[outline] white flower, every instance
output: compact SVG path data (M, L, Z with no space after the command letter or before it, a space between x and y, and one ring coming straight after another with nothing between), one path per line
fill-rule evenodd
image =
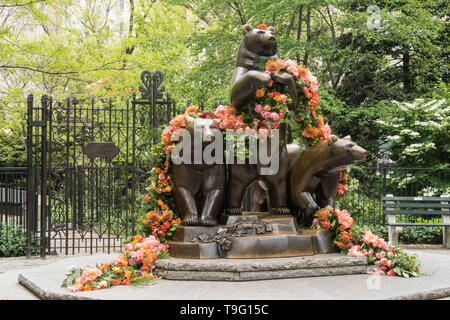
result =
M387 140L394 141L401 139L402 138L398 135L393 135L395 136L387 136Z

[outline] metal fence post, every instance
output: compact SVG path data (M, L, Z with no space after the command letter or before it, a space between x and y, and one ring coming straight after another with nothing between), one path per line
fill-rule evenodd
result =
M31 200L33 196L32 191L32 153L32 124L31 126L33 111L33 94L29 94L27 98L27 139L26 143L27 147L27 184L26 207L26 236L27 240L26 247L26 257L31 258L31 230L32 208L33 210L32 200Z
M47 157L47 130L48 104L49 100L47 95L43 95L41 99L42 107L42 119L41 142L41 189L41 215L40 217L41 253L40 255L42 258L46 256L46 250L47 244L46 237L47 227L46 229L47 221Z

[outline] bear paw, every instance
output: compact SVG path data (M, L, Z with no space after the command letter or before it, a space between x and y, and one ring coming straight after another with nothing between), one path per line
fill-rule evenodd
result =
M195 226L199 224L198 218L196 217L185 217L187 218L183 219L181 224L185 226Z
M276 208L271 208L269 213L275 215L290 215L290 209L286 207L278 207Z
M216 219L210 218L202 218L200 221L200 225L207 227L212 227L217 225L218 223Z
M242 209L240 208L228 208L226 209L225 210L225 214L232 215L242 215Z

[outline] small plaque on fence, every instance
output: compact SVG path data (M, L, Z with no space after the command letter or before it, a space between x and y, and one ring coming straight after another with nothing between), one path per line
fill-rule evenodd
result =
M89 142L84 146L83 151L88 157L93 158L114 158L119 152L120 151L118 147L112 142Z

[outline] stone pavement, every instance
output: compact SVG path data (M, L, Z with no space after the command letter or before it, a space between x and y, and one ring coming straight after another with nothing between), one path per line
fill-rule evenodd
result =
M64 274L68 267L74 265L78 266L109 261L116 257L116 254L57 258L53 257L32 263L19 260L18 267L11 267L12 260L0 259L0 272L6 270L0 277L0 298L5 297L12 299L36 299L34 295L17 285L18 274L22 282L44 298L51 299L118 299L123 300L132 299L177 300L181 299L194 300L254 300L265 299L269 300L306 299L326 300L331 299L438 299L450 296L450 250L440 249L409 249L408 253L418 253L425 275L421 277L406 279L398 277L374 276L368 274L304 278L237 282L158 280L150 285L141 287L123 286L90 292L78 293L71 293L60 287Z

